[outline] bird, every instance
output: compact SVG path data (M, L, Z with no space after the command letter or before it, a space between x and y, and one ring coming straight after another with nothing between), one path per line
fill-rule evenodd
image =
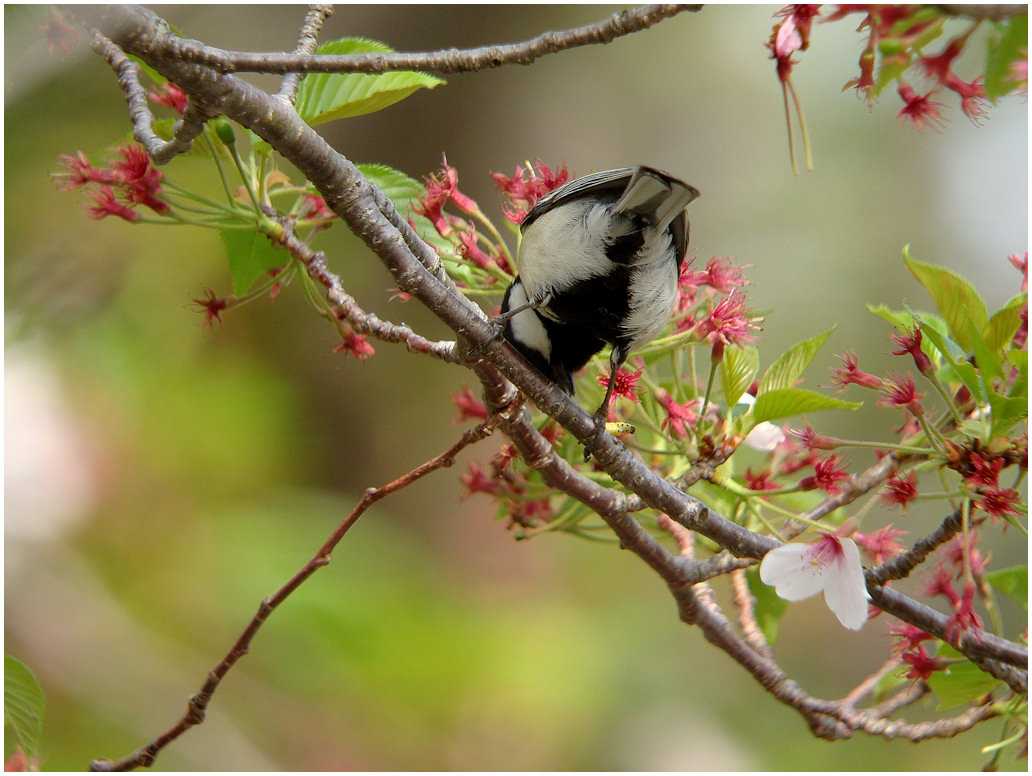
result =
M676 303L678 278L687 252L689 229L686 207L700 195L698 190L663 171L646 165L595 172L569 182L539 199L520 224L521 240L516 259L518 273L505 291L500 314L492 320L497 332L540 372L570 395L574 395L574 375L597 353L610 344L610 378L602 404L593 415L597 426L604 429L618 370L632 351L654 338L667 324Z

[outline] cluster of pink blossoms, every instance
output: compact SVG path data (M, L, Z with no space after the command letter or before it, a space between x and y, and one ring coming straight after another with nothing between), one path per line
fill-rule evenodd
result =
M931 98L944 90L954 93L960 100L961 111L975 123L980 123L986 114L987 97L980 75L969 82L959 77L953 69L953 63L962 52L975 25L948 42L939 54L925 55L918 52L927 42L927 36L941 20L926 13L917 13L923 6L863 4L837 5L830 13L822 14L820 4L794 4L783 7L776 15L782 18L775 26L767 46L776 62L779 81L790 86L790 75L794 65L793 54L808 49L813 21L833 22L852 14L864 14L858 29L868 30L868 37L859 61L860 74L845 85L854 88L869 104L873 103L877 79L875 70L879 54L881 72L898 72L897 92L904 104L897 116L916 128L935 127L941 125L943 104ZM1016 93L1027 93L1027 51L1023 59L1012 63L1009 81ZM929 91L920 92L902 78L915 65L917 74L935 84Z
M462 498L467 498L477 493L483 493L503 500L508 512L510 525L533 528L555 515L548 496L535 498L530 495L530 481L524 473L515 471L511 464L519 455L512 444L505 444L491 460L489 473L477 462L470 462L466 472L459 477L466 490ZM485 405L476 398L470 388L466 387L452 398L459 412L456 423L472 420L482 421L488 419L488 411ZM551 444L555 445L565 431L550 421L540 432Z
M166 214L170 209L169 203L161 199L163 173L152 166L149 155L142 147L134 143L129 143L116 148L117 159L102 167L94 167L81 149L74 155L59 155L59 163L66 171L55 176L55 180L62 191L84 189L92 203L86 210L88 217L98 220L110 215L116 216L132 223L138 221L141 216L135 206L142 205L159 214Z

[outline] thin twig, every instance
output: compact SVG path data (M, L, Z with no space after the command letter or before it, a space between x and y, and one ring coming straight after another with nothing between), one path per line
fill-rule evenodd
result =
M293 233L293 223L291 219L277 214L273 211L265 211L283 226L282 244L288 252L304 265L311 277L326 288L328 300L334 305L335 312L350 323L358 333L372 336L382 341L405 344L409 351L430 355L447 362L455 363L461 360L456 341L431 341L418 334L407 325L392 323L362 309L354 298L345 291L340 276L329 270L325 254L321 251L314 251Z
M333 5L312 5L307 13L299 33L298 43L294 53L304 55L312 54L316 51L318 35L324 22L333 12ZM284 77L276 96L292 105L295 103L297 91L304 74L296 72L290 72Z
M203 131L204 123L211 117L191 99L182 119L176 123L172 140L166 141L153 131L154 116L148 105L146 91L140 82L140 67L126 56L122 49L98 31L91 30L91 41L93 50L101 54L118 75L118 82L125 93L133 128L133 138L146 149L156 164L165 164L178 155L191 150L193 140Z
M456 456L462 449L491 435L500 419L496 416L465 432L460 439L445 451L384 486L366 489L361 499L337 527L311 559L271 596L262 600L256 613L230 649L209 675L199 692L189 699L187 711L172 727L136 752L118 761L100 759L92 762L90 768L94 771L121 771L150 766L162 749L192 727L203 722L208 704L221 681L239 659L248 653L253 638L274 610L318 570L330 563L334 549L357 520L375 503L439 469L453 465Z

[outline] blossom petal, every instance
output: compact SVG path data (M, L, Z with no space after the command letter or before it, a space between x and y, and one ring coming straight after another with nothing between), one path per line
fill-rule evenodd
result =
M775 593L784 600L796 601L805 599L821 591L826 583L820 568L814 563L812 546L792 543L786 544L769 551L764 557L760 566L760 578L766 584L775 586Z
M838 540L842 550L824 572L824 595L826 603L839 620L843 626L852 630L859 630L867 619L869 595L864 578L859 551L854 541L845 537Z
M755 425L742 442L750 448L763 452L771 452L786 439L784 431L779 427L767 421Z

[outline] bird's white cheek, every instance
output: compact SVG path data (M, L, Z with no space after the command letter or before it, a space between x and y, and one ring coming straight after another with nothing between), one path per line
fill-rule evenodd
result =
M540 353L547 362L551 356L551 343L546 330L537 314L531 310L527 310L516 315L509 322L514 339L526 348Z

